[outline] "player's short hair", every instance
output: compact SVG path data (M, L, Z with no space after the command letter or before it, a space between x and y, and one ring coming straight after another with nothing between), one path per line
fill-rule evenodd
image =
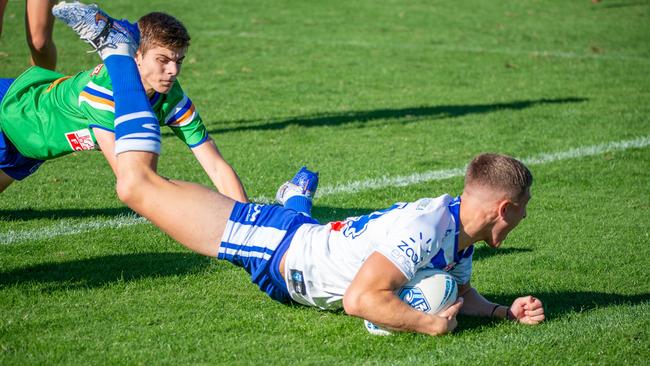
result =
M478 186L487 187L497 191L505 193L510 199L519 200L528 191L533 182L533 177L529 169L521 162L511 157L504 155L489 153L484 153L474 158L467 167L465 178L465 187Z
M191 39L187 30L183 24L176 18L168 14L160 12L152 12L141 17L138 21L138 25L140 32L140 43L139 50L143 53L154 47L162 47L172 49L183 49L189 47Z

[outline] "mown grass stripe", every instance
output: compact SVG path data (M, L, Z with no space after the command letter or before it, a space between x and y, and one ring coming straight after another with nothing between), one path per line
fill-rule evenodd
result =
M144 218L133 215L123 215L104 221L94 221L77 223L61 222L49 228L41 228L34 230L18 231L10 231L6 233L0 233L0 243L9 244L32 240L48 239L64 235L71 235L110 227L115 228L126 227L147 222ZM318 192L319 198L338 194L349 194L363 191L393 187L400 187L463 176L465 167L442 170L438 170L393 177L383 177L351 182L332 186L321 187ZM542 153L535 156L521 159L526 165L536 165L597 155L609 152L625 150L632 148L642 148L650 145L650 135L630 140L626 140L576 148L565 151L552 153ZM262 196L252 200L256 202L265 203L272 202L272 199Z

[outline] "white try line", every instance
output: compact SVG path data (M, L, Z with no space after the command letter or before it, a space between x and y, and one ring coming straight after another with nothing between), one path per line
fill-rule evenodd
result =
M409 43L371 42L355 40L337 40L303 39L295 37L285 37L271 36L264 34L245 32L240 32L236 33L226 30L201 31L201 34L207 37L223 37L253 39L293 43L298 42L310 44L366 48L383 48L416 50L420 51L425 50L434 50L452 52L488 54L523 55L533 57L548 57L578 59L615 60L628 60L635 61L650 62L650 58L639 55L630 55L613 52L611 53L583 53L571 51L545 50L526 50L492 47L488 48L484 47L470 47L458 45L433 44L421 43Z
M322 197L340 194L348 194L377 189L393 187L400 187L464 176L465 167L459 167L450 169L431 171L402 176L384 177L356 181L330 186L324 186L318 189L318 197ZM143 218L133 215L122 215L106 221L76 222L61 222L49 228L40 228L35 230L17 231L10 231L6 233L0 233L0 243L9 244L32 240L48 239L64 235L72 235L105 228L117 228L130 226L148 222ZM631 140L626 140L576 148L560 152L539 154L531 157L519 159L528 165L537 165L598 155L609 152L626 150L632 148L642 148L650 145L650 135ZM253 199L254 202L269 203L271 199L263 196Z

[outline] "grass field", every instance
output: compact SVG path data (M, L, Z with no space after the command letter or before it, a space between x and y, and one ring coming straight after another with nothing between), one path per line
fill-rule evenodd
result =
M650 0L559 1L269 1L101 1L108 14L134 19L148 11L162 10L180 17L194 38L180 80L200 112L222 152L239 173L250 196L260 201L270 201L279 185L305 163L322 174L315 216L324 221L354 215L402 201L462 191L461 169L475 154L486 151L506 153L527 160L535 177L527 218L497 252L480 243L475 256L472 284L489 299L506 303L521 295L534 294L545 302L548 321L535 327L461 316L455 334L436 338L413 334L373 337L364 331L361 320L343 314L275 303L252 285L245 272L229 264L193 254L126 209L114 194L114 178L99 152L79 153L44 164L37 174L8 188L0 198L0 364L402 364L648 364L650 357ZM23 1L10 0L0 43L0 77L15 77L26 67L28 51L24 40ZM166 131L159 171L165 176L209 184L208 178L185 147ZM58 23L55 32L61 73L71 74L99 63L71 31Z

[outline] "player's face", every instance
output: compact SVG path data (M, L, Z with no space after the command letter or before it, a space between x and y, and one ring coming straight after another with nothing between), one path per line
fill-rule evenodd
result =
M156 46L148 50L143 54L139 50L136 55L136 60L144 87L148 94L155 92L164 93L169 92L181 70L182 63L185 57L186 49L172 49Z
M526 208L531 196L529 191L527 191L519 202L509 202L504 211L494 226L491 233L491 237L486 241L488 245L494 248L498 248L508 235L526 216Z

